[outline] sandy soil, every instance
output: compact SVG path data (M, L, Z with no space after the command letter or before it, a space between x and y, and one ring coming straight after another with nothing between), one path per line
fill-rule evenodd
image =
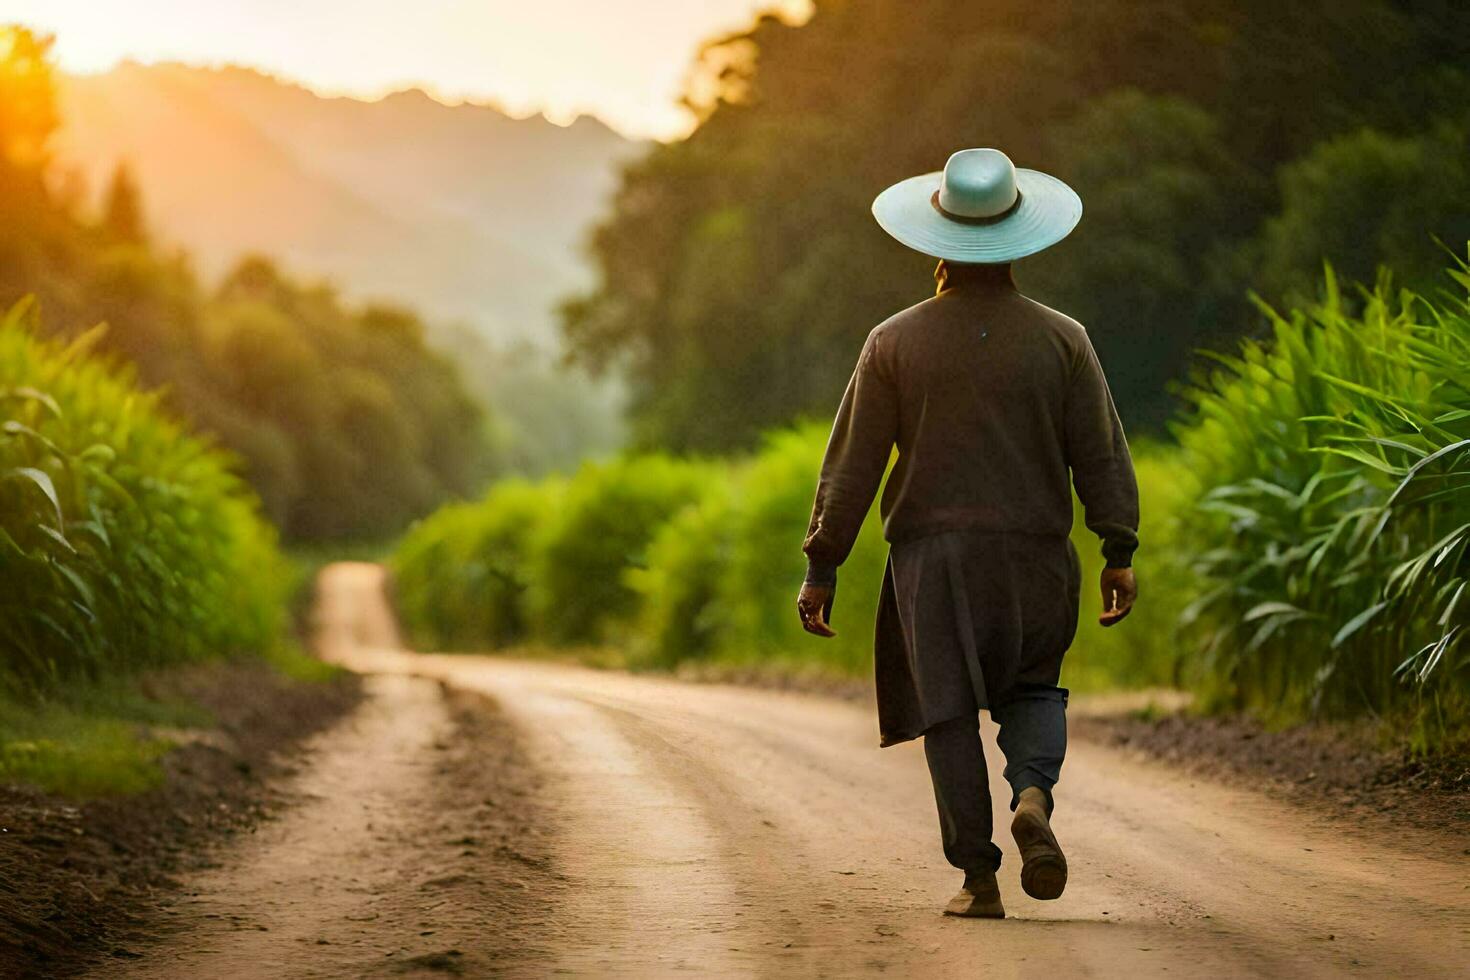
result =
M414 655L400 650L375 566L339 564L322 575L321 642L326 655L370 675L370 700L352 721L321 737L299 779L316 796L190 880L177 935L132 964L130 977L353 977L373 972L527 976L759 976L1216 977L1465 976L1470 958L1470 864L1465 841L1408 828L1394 835L1325 817L1241 788L1218 785L1079 739L1064 771L1055 826L1068 852L1073 878L1062 901L1041 904L1020 893L1017 856L1007 838L1002 890L1011 918L1001 922L946 919L938 912L959 882L939 852L936 818L919 745L878 751L872 712L861 705L799 694L707 685L487 657ZM468 733L443 685L491 699L500 710L462 709L480 728Z
M186 878L182 893L166 905L165 937L127 965L108 964L95 972L100 977L251 978L461 974L479 976L548 958L549 953L526 940L548 913L547 899L561 884L548 856L547 823L538 817L539 778L525 761L520 739L486 697L402 672L366 676L363 702L352 716L308 742L295 758L296 772L283 789L298 803L251 836L215 852L209 867ZM328 628L327 643L392 642L391 621L358 615ZM500 931L507 921L517 923L517 933Z

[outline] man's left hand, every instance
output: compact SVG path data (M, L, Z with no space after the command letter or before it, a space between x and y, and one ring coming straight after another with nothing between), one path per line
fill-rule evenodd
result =
M832 637L836 635L826 621L826 611L834 595L835 589L831 586L803 583L799 593L797 603L798 611L804 630L820 637Z

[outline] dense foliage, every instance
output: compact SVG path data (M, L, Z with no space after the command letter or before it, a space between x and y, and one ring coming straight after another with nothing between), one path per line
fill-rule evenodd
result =
M467 649L614 641L634 665L671 667L694 660L861 676L870 664L873 620L887 553L876 511L870 516L843 571L834 620L839 636L820 642L803 633L794 613L794 594L806 566L798 546L809 518L814 479L827 436L824 426L807 425L770 434L758 452L719 464L678 462L660 454L628 457L610 466L587 466L567 483L503 482L478 504L449 506L416 526L400 543L393 560L398 609L414 640L427 648ZM1138 610L1134 632L1086 630L1068 663L1069 676L1091 686L1167 683L1176 664L1167 640L1179 602L1156 601ZM1139 470L1151 499L1171 500L1174 474L1145 450ZM1092 581L1102 562L1096 540L1079 527L1077 545ZM1149 588L1172 597L1185 591L1181 578ZM1096 617L1100 598L1084 595L1084 616ZM1153 525L1160 508L1151 508L1145 535L1163 536ZM1136 643L1139 636L1158 638L1154 645Z
M52 167L45 148L57 121L46 44L20 28L0 28L0 304L34 293L44 306L46 327L67 338L102 321L108 325L97 346L133 362L143 383L166 386L165 405L238 454L270 517L293 539L381 535L393 531L449 496L470 492L489 474L490 452L484 413L466 393L453 366L426 346L423 325L413 313L385 307L348 308L328 287L298 284L262 258L247 258L214 289L201 284L185 260L149 242L138 190L124 169L113 179L101 216L88 219L79 190Z
M1077 233L1063 245L1021 265L1023 287L1088 324L1134 432L1161 425L1175 410L1166 382L1185 377L1193 349L1227 346L1257 322L1244 297L1251 286L1278 300L1310 293L1327 256L1360 280L1388 263L1412 286L1431 280L1440 264L1433 237L1452 244L1470 239L1470 5L1382 0L1313 0L1296 3L1130 0L1040 4L1010 0L818 0L812 20L798 29L772 17L703 51L689 95L708 117L689 140L663 146L627 169L614 212L593 238L601 285L566 306L565 331L578 356L591 365L626 364L633 375L637 435L653 448L725 449L751 445L762 431L810 412L824 418L833 410L863 336L880 320L925 296L931 263L888 240L868 216L872 198L891 181L940 167L953 149L976 145L1002 146L1019 164L1052 171L1077 186L1087 209Z
M416 525L397 546L395 557L394 595L397 606L414 642L423 648L450 649L511 646L531 639L530 618L526 595L532 577L529 566L533 533L547 524L562 490L552 480L534 484L521 480L508 480L495 485L481 503L448 505Z
M0 693L42 693L65 681L226 654L264 651L279 639L284 605L274 533L258 515L256 499L231 472L228 458L185 431L159 408L159 397L136 389L129 370L114 368L89 353L95 332L64 345L36 338L37 320L23 305L9 312L0 327L0 557Z
M1188 392L1193 417L1180 429L1179 472L1199 506L1182 513L1175 550L1189 546L1203 590L1182 617L1201 657L1190 665L1205 690L1231 703L1286 716L1390 711L1413 699L1429 732L1460 723L1470 689L1470 595L1470 279L1462 269L1451 271L1460 288L1435 302L1392 290L1386 279L1363 298L1361 316L1345 312L1346 302L1331 277L1325 301L1274 319L1271 340L1247 343L1237 356L1218 358L1219 369Z
M637 597L626 579L626 572L645 563L645 554L654 534L673 516L700 496L711 477L703 465L650 455L583 466L534 536L527 596L530 619L539 635L553 642L576 643L606 640L635 614Z
M643 633L635 652L650 663L672 665L684 660L713 658L734 662L797 665L805 659L844 673L861 673L871 660L872 625L887 555L875 510L870 516L844 569L833 621L840 635L828 642L809 642L795 615L795 587L803 577L806 562L799 549L810 516L815 475L828 436L824 426L810 425L769 435L758 453L729 467L723 492L709 498L703 511L693 509L665 528L654 543L648 570L633 577L645 604ZM703 556L690 563L689 554Z
M1470 274L1451 270L1460 288L1433 302L1382 283L1349 303L1329 276L1326 300L1272 318L1272 338L1249 342L1188 388L1176 446L1140 442L1134 447L1142 499L1141 602L1128 622L1112 631L1096 628L1098 546L1078 520L1073 535L1084 564L1083 624L1063 678L1076 687L1181 683L1201 692L1206 704L1245 708L1279 720L1373 714L1410 722L1427 744L1458 730L1470 695L1470 372ZM538 507L535 485L518 484L423 524L401 547L397 564L404 595L440 597L432 610L417 598L402 610L421 634L452 647L616 638L634 662L666 667L703 659L864 673L870 660L872 620L886 552L874 512L843 571L834 620L840 637L824 642L803 635L794 614L793 592L804 570L799 549L827 429L808 425L770 434L759 452L712 469L653 456L631 457L612 469L588 468ZM618 630L567 637L557 610L612 610ZM473 531L515 507L515 540L507 546ZM482 582L495 562L507 567L519 600ZM518 627L514 631L476 626L487 607ZM525 603L540 590L557 597L531 616Z

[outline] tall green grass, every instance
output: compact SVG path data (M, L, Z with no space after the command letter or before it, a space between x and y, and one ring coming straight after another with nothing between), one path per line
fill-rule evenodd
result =
M1465 637L1470 618L1470 559L1470 278L1462 267L1449 271L1456 288L1433 300L1394 290L1386 277L1371 290L1345 296L1330 272L1320 304L1271 317L1270 339L1246 344L1238 355L1216 357L1218 368L1188 391L1193 413L1179 429L1181 476L1197 505L1182 512L1174 550L1196 549L1193 565L1204 591L1181 615L1199 654L1189 671L1196 684L1214 700L1281 717L1410 713L1430 739L1463 722L1470 668Z
M265 650L280 638L284 581L273 531L258 517L256 499L233 474L227 457L190 435L158 409L157 396L136 389L130 372L88 355L96 331L68 345L38 339L35 312L22 303L0 319L0 687L20 696L43 694L66 682L221 655Z

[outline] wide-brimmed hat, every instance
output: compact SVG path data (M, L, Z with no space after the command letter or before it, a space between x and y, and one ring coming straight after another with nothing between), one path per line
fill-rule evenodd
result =
M875 200L871 209L879 225L902 244L930 256L962 263L1004 263L1037 253L1065 238L1079 222L1083 208L1079 196L1063 181L1042 172L1017 167L999 149L965 149L951 155L943 170L909 178L886 189Z

